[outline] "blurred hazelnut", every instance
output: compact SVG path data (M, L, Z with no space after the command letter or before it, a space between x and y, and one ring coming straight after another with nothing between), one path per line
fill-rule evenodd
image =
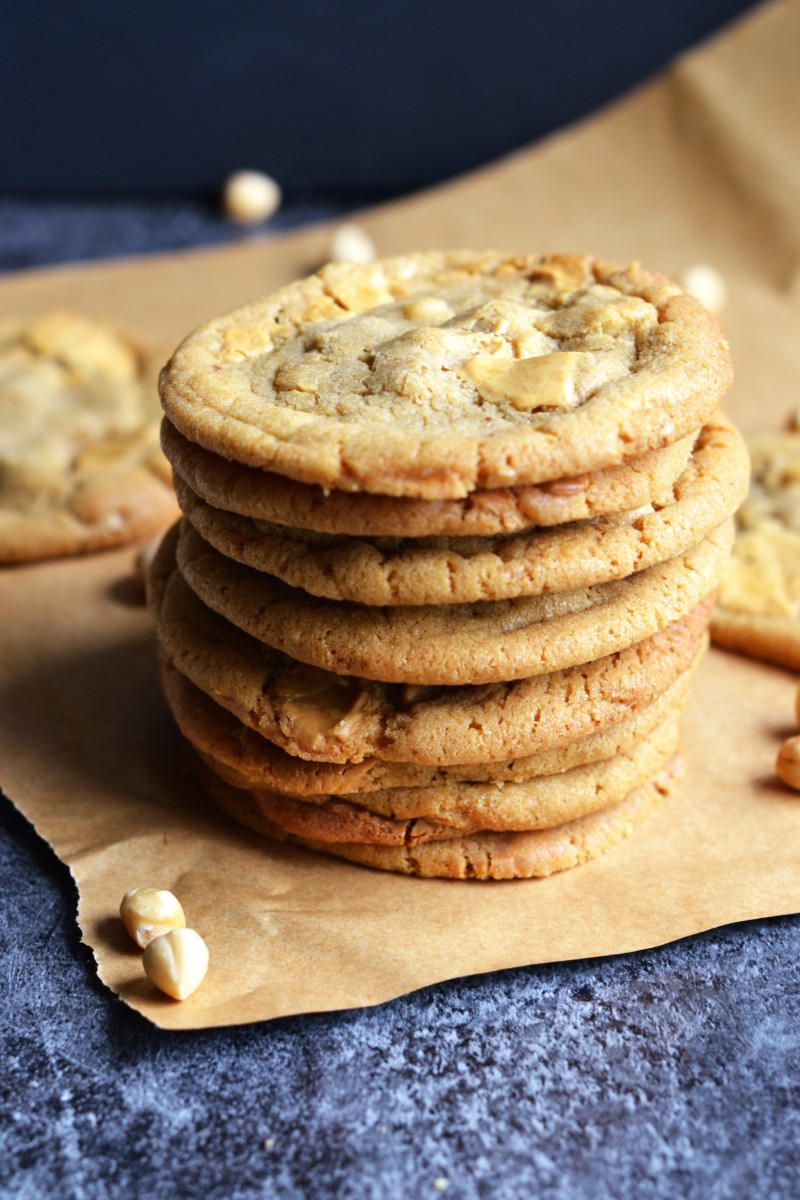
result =
M346 262L362 265L372 262L376 256L375 247L370 237L362 227L355 223L344 223L335 230L331 242L330 261L337 262Z
M728 288L724 278L712 265L702 263L691 266L684 274L681 281L681 285L685 291L700 301L709 312L716 316L720 314L726 305L728 294Z
M223 194L223 207L226 217L241 224L256 224L268 220L280 207L282 196L280 188L274 179L258 171L246 170L231 175L225 183Z

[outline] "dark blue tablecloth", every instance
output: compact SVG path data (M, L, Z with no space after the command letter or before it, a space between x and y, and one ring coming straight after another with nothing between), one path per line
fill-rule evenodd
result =
M800 919L787 917L730 927L652 951L611 959L523 969L442 984L374 1009L291 1019L231 1030L183 1034L159 1033L101 987L75 925L76 896L67 871L4 798L0 803L0 1195L3 1200L61 1200L273 1197L354 1198L432 1197L564 1200L793 1198L800 1196ZM214 239L230 231L209 212L186 204L37 206L5 201L0 204L0 264L11 266L103 252L131 252ZM312 204L282 221L330 210Z

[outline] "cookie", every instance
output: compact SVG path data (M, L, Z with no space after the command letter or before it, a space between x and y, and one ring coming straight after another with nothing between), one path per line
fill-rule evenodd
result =
M166 526L177 512L169 468L159 448L157 395L139 350L123 335L110 326L69 312L54 312L28 320L4 318L0 321L0 562L15 563L100 549L135 540Z
M183 676L164 658L161 663L162 687L171 712L183 736L222 779L237 787L281 792L304 796L363 794L368 805L368 794L383 789L434 787L457 781L491 781L516 782L566 771L613 757L648 737L675 710L682 708L691 678L704 646L693 663L663 694L615 724L566 745L537 754L493 762L434 767L369 759L356 763L313 762L293 756L242 723Z
M631 833L638 822L649 814L670 793L680 766L675 759L652 781L636 789L622 800L598 812L550 829L515 833L485 833L416 845L391 846L317 841L289 834L265 817L249 792L226 785L200 762L193 766L204 790L221 810L235 821L275 841L286 841L372 867L416 876L483 880L543 877L580 864L600 854Z
M326 487L424 499L460 498L477 488L510 487L561 479L617 464L690 435L712 416L732 379L728 349L711 315L677 286L634 265L624 268L583 257L427 252L368 264L329 264L318 273L203 326L184 341L162 373L160 391L166 416L188 439L235 461Z
M426 501L336 490L300 483L272 473L232 462L186 439L165 419L162 425L162 447L177 476L198 497L218 509L256 519L326 534L345 534L353 536L402 538L436 536L479 537L518 532L537 526L550 526L626 511L649 504L671 487L686 467L694 444L694 435L621 464L540 485L478 490L461 499Z
M719 645L800 670L800 432L789 431L748 438L752 461L752 481L749 496L737 515L737 533L732 555L722 578L711 624L712 637Z
M267 818L290 833L320 841L345 841L402 845L481 832L517 832L552 827L599 810L622 799L630 791L653 778L675 751L682 712L679 707L644 741L607 760L521 782L455 782L433 787L389 789L363 794L303 798L243 785ZM213 758L199 754L208 768L216 770Z
M292 658L327 671L386 682L445 686L502 682L563 670L622 650L645 639L692 610L717 584L734 537L730 521L681 555L628 578L572 591L471 605L375 608L317 599L218 554L184 520L176 556L182 576L204 604L258 640Z
M438 765L494 762L555 749L613 725L660 695L693 664L704 638L712 598L706 597L691 613L635 646L579 667L519 681L486 686L412 687L338 675L301 664L249 637L202 604L175 568L175 530L163 540L148 578L149 597L155 612L159 643L166 658L193 683L241 721L292 755L324 763L358 763L374 758L392 762Z
M622 578L677 556L720 525L746 497L749 463L742 438L724 417L716 416L702 429L688 467L666 495L643 511L606 517L547 531L540 530L491 538L361 539L318 534L253 520L212 508L177 478L176 489L181 509L204 540L228 557L319 597L376 606L459 604L571 590Z

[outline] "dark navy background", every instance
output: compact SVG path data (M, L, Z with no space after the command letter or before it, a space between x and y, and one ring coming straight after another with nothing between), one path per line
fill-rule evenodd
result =
M800 917L750 922L635 955L518 970L442 984L374 1009L296 1018L236 1029L172 1035L155 1030L101 987L75 925L76 896L68 873L7 800L0 797L0 1200L236 1200L243 1198L390 1200L444 1195L462 1200L736 1200L795 1200L800 1190ZM642 39L651 41L651 67L735 5L513 5L466 6L470 45L445 36L456 6L302 5L280 13L281 29L266 37L277 9L271 5L183 4L45 6L15 10L14 29L0 40L1 161L15 190L41 195L0 197L0 266L22 267L65 259L163 249L240 235L200 196L166 194L215 188L219 175L246 162L267 167L299 191L277 220L278 227L339 211L356 192L400 191L516 144L624 85L644 66ZM286 129L310 127L308 89L323 81L330 99L323 128L363 132L352 168L317 138L287 142ZM228 123L213 114L238 107L219 79L235 67L249 96L261 97L256 122ZM376 37L379 13L385 52L366 89L358 47ZM581 58L541 37L541 15L581 39ZM532 100L525 114L500 112L519 91L523 60ZM460 85L463 108L425 76L435 67ZM601 27L625 16L625 37L604 48ZM237 11L251 16L234 34L224 31ZM421 61L408 60L412 36L425 47ZM553 56L561 62L557 97L551 94ZM274 102L284 81L294 100ZM90 106L95 126L81 125Z
M678 51L752 5L752 0L672 0L668 2L561 0L391 0L230 0L222 5L199 0L44 1L6 6L0 43L0 192L82 194L202 193L216 190L227 172L253 166L271 173L290 192L396 194L439 180L515 148L587 112L653 72Z

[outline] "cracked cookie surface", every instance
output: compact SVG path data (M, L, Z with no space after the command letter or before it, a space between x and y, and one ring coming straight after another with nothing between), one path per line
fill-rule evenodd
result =
M656 775L676 749L682 706L677 706L649 736L608 759L523 781L509 782L455 781L427 787L384 789L364 794L302 797L254 787L245 780L231 780L223 773L219 777L249 792L265 816L289 832L323 841L373 842L399 845L454 837L483 831L502 832L549 828L607 807ZM219 775L214 758L197 751L207 766Z

